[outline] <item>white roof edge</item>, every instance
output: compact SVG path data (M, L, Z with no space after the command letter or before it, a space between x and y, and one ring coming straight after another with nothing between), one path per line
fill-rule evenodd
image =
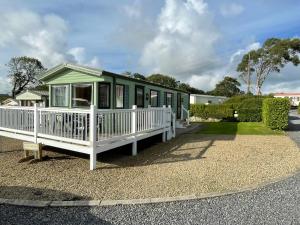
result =
M195 96L208 97L212 97L225 98L229 98L225 96L220 96L208 95L194 94L190 94L190 96Z

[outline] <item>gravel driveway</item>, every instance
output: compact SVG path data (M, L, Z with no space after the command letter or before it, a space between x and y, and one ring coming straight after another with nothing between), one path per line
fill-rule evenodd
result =
M210 193L221 193L231 191L237 191L243 188L252 187L286 176L298 170L300 165L300 153L295 143L286 136L233 136L185 134L167 143L160 143L139 152L137 157L128 156L122 151L112 151L100 155L96 171L88 171L88 159L82 156L61 154L53 151L45 151L45 161L37 163L17 163L22 156L22 152L7 149L9 144L17 145L17 140L2 139L2 149L0 153L0 197L45 200L110 199L132 199L166 197L194 195L201 196Z
M113 224L135 224L139 225L146 224L151 224L155 225L164 224L245 224L254 224L258 225L263 224L279 224L281 225L300 224L300 174L297 175L272 185L252 191L226 196L207 199L166 203L138 205L130 205L102 207L52 208L33 208L4 205L0 205L0 211L1 225L14 224L18 225L27 224L102 224L108 225Z

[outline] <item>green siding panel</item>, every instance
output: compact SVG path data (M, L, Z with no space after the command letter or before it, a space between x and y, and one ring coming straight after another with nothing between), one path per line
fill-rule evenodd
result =
M111 82L112 80L112 78L107 76L103 76L99 77L100 76L95 76L88 74L72 70L68 69L68 70L62 72L53 77L49 80L45 81L46 84L60 84L79 83L84 83L100 81L106 81Z

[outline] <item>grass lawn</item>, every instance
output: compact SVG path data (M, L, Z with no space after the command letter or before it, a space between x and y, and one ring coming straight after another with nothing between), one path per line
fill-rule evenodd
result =
M269 128L265 127L263 123L257 122L204 122L203 124L202 122L203 128L197 133L201 134L225 134L232 135L236 134L245 135L283 135L285 131L280 131L272 130Z

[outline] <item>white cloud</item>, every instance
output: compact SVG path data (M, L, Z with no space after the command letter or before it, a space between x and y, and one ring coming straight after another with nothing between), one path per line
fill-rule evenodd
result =
M231 55L230 59L230 63L232 64L237 63L238 59L240 61L245 53L246 53L252 50L256 50L261 47L261 44L259 42L256 42L252 43L247 46L243 49L239 49L234 53Z
M53 14L40 15L31 11L18 11L8 12L0 14L0 51L4 49L8 49L16 55L6 54L8 58L14 56L24 55L37 58L48 68L67 61L84 64L86 65L99 66L99 60L95 57L91 59L86 59L84 47L77 47L69 49L68 44L69 25L65 20L58 16ZM5 83L1 85L3 87L6 83L8 87L7 81L1 81ZM0 92L2 92L2 88L1 88Z
M68 54L72 55L74 58L75 62L81 65L84 65L94 67L99 67L100 63L98 57L94 57L90 60L88 61L86 56L86 52L85 48L81 47L74 47L76 48L71 48L68 52Z
M191 75L196 76L201 76L204 71L208 71L216 67L220 63L215 54L214 46L219 38L219 33L213 22L213 18L208 10L207 4L203 1L189 0L184 1L178 0L166 0L166 4L162 9L158 19L158 28L154 38L145 45L140 61L141 65L147 68L151 72L158 72L172 75L181 80L186 81L191 80Z
M132 4L123 6L123 9L128 16L133 18L137 18L141 16L141 2L139 0L135 0Z
M82 47L76 47L69 50L68 47L67 38L69 29L68 24L65 20L58 16L53 14L49 14L42 16L31 11L17 11L15 12L8 12L0 15L0 28L1 32L0 37L0 47L8 47L16 51L20 55L25 55L37 58L42 61L43 64L49 67L59 64L65 61L70 61L80 63L89 64L84 55L85 49Z
M239 15L244 11L244 7L241 5L236 3L233 3L229 4L225 4L221 5L220 10L221 14L225 17L235 16Z

